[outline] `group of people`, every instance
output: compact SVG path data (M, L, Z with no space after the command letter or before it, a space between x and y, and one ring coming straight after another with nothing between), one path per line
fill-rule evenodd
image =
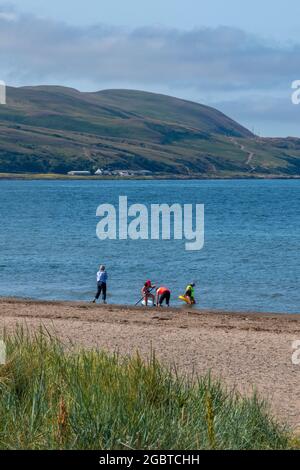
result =
M168 288L163 286L157 287L149 280L147 280L141 290L143 305L148 306L150 302L153 306L162 307L164 302L169 307L170 304L171 292ZM106 269L104 265L101 265L97 274L97 291L94 298L93 303L95 303L99 298L102 293L103 304L104 302L106 305L107 285L108 275ZM195 283L191 283L186 287L185 294L182 296L180 298L190 305L196 304L195 297ZM155 289L155 294L152 293Z
M163 286L157 287L149 280L147 280L144 285L141 291L143 298L143 304L148 307L149 299L154 306L162 307L164 301L168 307L170 303L171 292L168 288ZM187 304L193 305L196 303L195 298L195 283L190 283L186 288L184 296L180 296L180 299L184 300ZM151 292L155 290L156 291L155 295Z

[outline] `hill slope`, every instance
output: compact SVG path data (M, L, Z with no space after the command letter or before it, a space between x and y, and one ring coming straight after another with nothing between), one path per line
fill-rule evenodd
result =
M7 88L7 105L0 105L0 172L48 172L65 173L71 170L94 170L98 168L115 169L149 170L156 174L208 176L269 175L298 175L300 171L300 139L257 139L250 131L215 109L195 103L158 94L126 90L108 90L92 93L83 93L74 89L55 86L42 86L38 87Z

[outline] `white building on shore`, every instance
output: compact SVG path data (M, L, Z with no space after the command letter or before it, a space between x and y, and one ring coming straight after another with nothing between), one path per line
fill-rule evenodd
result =
M79 171L73 170L75 171L70 171L69 170L68 175L73 176L87 176L91 175L90 171Z

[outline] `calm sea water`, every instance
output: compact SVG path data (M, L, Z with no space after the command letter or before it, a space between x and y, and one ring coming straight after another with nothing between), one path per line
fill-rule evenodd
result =
M189 281L197 282L197 297L202 307L231 310L249 310L300 313L300 181L234 181L0 181L0 211L1 215L0 238L0 295L48 299L92 300L95 289L95 274L100 263L106 263L109 275L109 302L134 304L139 299L141 285L148 278L157 283L169 286L172 291L174 304L178 303L177 298ZM205 247L199 252L186 252L183 241L100 241L96 236L96 209L99 204L105 203L118 204L118 195L127 195L130 203L205 203Z

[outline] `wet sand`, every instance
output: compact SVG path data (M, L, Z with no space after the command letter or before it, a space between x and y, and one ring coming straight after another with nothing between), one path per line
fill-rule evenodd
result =
M0 329L14 330L17 325L26 325L31 332L43 325L67 344L70 339L77 346L91 348L99 348L111 351L118 351L122 354L133 354L138 350L145 358L154 350L157 357L169 366L176 367L180 374L204 374L210 371L214 376L222 378L228 386L246 394L256 389L260 396L267 399L276 417L296 430L300 432L300 367L292 364L292 343L296 340L300 340L300 315L261 314L255 313L228 313L217 311L200 311L185 307L181 309L147 309L110 305L104 306L85 303L55 302L43 302L9 299L0 299Z

